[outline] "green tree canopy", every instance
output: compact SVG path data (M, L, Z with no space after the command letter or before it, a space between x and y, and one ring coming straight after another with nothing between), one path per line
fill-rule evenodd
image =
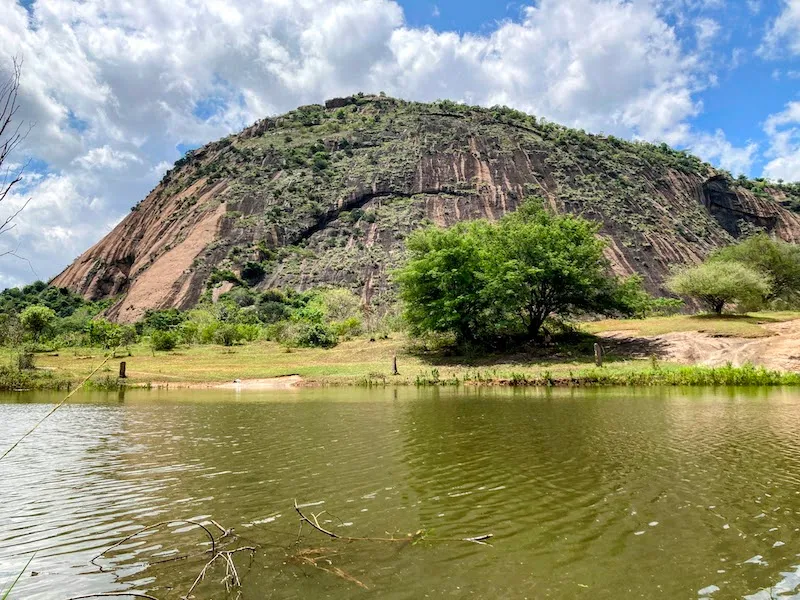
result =
M676 294L692 297L700 301L716 314L721 314L727 303L739 303L751 306L757 305L771 292L771 283L769 277L749 266L738 262L710 261L697 266L684 269L668 280L667 287Z
M396 279L400 286L400 295L405 304L405 315L413 334L432 332L441 333L454 333L460 341L473 342L484 327L485 315L488 305L485 291L486 285L484 257L488 225L478 222L469 224L460 224L448 229L429 228L418 230L408 237L406 246L410 258L406 266L397 273Z
M597 226L582 218L570 215L552 215L532 201L496 223L478 221L445 229L432 228L421 230L411 235L407 245L410 255L408 263L397 275L401 296L406 306L406 317L414 333L437 332L453 333L461 343L494 336L506 337L519 335L529 340L539 339L545 321L552 316L568 317L583 312L609 314L634 312L627 300L641 301L644 295L639 278L622 281L610 274L610 266L603 253L605 244L597 235Z
M20 321L24 329L32 334L37 341L43 334L49 330L56 317L55 311L48 307L40 305L32 305L24 309L20 315Z
M770 278L772 286L769 298L774 299L779 298L788 302L796 302L800 293L800 246L777 239L762 233L750 237L734 245L719 250L712 255L710 260L714 262L718 261L742 263L759 271Z

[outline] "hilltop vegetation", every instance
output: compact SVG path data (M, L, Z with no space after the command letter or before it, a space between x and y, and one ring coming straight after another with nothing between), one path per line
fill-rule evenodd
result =
M189 308L231 285L243 285L260 292L271 288L305 290L323 286L345 287L364 299L373 312L393 303L396 295L390 274L403 263L406 237L415 230L431 224L442 226L483 218L494 220L516 210L526 197L539 196L555 212L580 215L599 224L599 234L607 241L606 256L620 275L639 275L650 293L666 293L665 282L674 264L695 264L715 250L753 232L765 231L788 240L800 239L800 218L789 209L798 205L799 187L733 178L685 152L670 147L589 134L503 107L479 108L446 101L424 104L377 96L359 95L304 107L275 118L261 120L246 130L188 153L108 237L78 260L53 282L92 299L117 298L108 314L114 320L133 322L151 308Z

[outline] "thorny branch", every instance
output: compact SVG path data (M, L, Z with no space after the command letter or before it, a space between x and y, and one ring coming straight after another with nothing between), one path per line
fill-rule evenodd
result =
M107 598L114 597L118 598L127 597L142 598L148 600L159 600L158 598L144 593L134 592L119 592L115 593L111 592L112 593L99 593L77 596L66 599L69 600L82 600L90 598Z

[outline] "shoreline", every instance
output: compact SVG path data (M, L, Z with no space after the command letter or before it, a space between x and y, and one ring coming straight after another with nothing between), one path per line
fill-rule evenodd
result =
M406 387L410 386L519 387L557 387L717 385L800 385L800 313L760 313L742 316L683 316L583 323L582 332L558 345L536 348L520 348L509 352L462 355L427 351L401 333L377 340L363 337L343 342L333 348L287 348L273 342L260 341L229 347L210 345L181 346L170 352L155 352L145 343L135 344L107 361L85 386L87 390L152 389L217 390L291 390L326 387ZM109 352L95 347L67 347L36 354L34 370L18 370L13 348L0 349L0 390L71 390L85 379ZM595 366L594 343L603 346L603 367ZM126 365L127 379L117 379L123 361ZM392 374L396 364L400 375Z

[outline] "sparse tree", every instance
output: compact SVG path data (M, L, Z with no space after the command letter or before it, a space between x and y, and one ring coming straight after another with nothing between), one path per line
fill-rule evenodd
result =
M0 205L6 200L14 187L22 181L24 171L30 162L20 165L11 164L10 156L26 138L32 127L16 119L20 107L19 100L20 81L22 70L22 60L16 57L11 60L11 68L10 72L0 74L0 137ZM29 199L0 222L0 235L7 232L15 226L15 220L28 204ZM8 250L0 255L16 255L15 250Z
M48 307L40 305L33 305L26 308L20 315L20 321L24 329L32 334L37 342L51 327L56 317L56 313Z
M765 233L758 233L734 245L726 247L714 253L709 260L713 262L737 262L750 266L768 277L772 285L768 300L780 299L795 306L800 300L800 246L772 237Z
M726 304L737 303L750 307L755 307L767 297L771 290L771 283L768 276L749 266L739 262L710 261L697 266L684 269L672 277L667 283L667 287L677 294L695 298L716 314L722 314Z

